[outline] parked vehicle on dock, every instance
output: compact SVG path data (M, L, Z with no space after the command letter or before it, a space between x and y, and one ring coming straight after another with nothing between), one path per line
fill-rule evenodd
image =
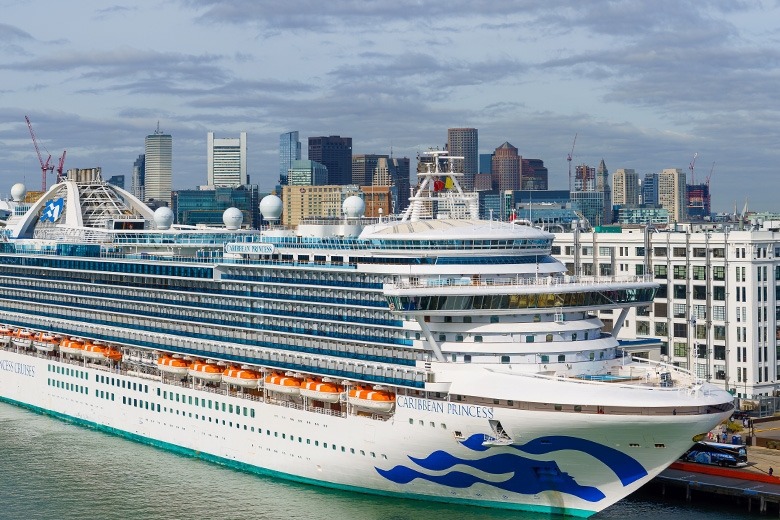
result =
M747 452L744 446L733 444L718 443L699 441L692 448L681 457L683 461L724 466L734 466L739 467L747 465Z

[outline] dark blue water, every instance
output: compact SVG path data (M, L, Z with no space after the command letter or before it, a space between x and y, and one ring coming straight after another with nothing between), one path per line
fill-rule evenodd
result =
M0 519L61 519L152 520L178 518L199 519L339 520L343 519L390 520L515 519L526 520L551 517L544 515L387 498L335 491L256 476L165 451L33 413L4 403L0 403ZM723 520L760 518L759 513L748 514L746 504L738 506L732 501L713 503L708 497L695 497L693 505L686 504L681 496L662 501L656 488L623 500L592 519L671 520ZM770 509L770 517L777 514L775 509Z

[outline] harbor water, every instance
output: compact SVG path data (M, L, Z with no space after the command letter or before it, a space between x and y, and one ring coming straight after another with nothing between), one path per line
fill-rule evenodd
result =
M0 402L0 519L94 519L115 520L194 518L295 520L329 519L384 520L450 520L531 519L552 517L544 515L459 506L422 501L402 500L336 491L261 477L168 452L122 438L71 424ZM703 520L716 517L720 520L761 518L732 503L712 504L708 498L689 504L680 499L665 499L655 490L635 494L593 517L597 520L611 519L654 520L672 519Z

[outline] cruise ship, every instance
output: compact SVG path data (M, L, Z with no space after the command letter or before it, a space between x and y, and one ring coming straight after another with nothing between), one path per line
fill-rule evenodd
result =
M271 194L259 204L268 225L259 230L242 229L242 213L233 207L224 212L224 227L175 226L169 208L152 210L131 194L103 181L99 169L69 171L34 204L19 204L3 230L0 245L0 399L57 418L257 474L354 492L586 517L609 506L645 484L690 447L694 436L709 430L733 413L732 395L677 367L629 356L616 336L631 307L650 305L659 286L646 276L574 277L551 254L552 234L520 223L479 220L476 194L463 191L452 157L434 151L404 214L365 219L363 200L353 196L343 202L344 217L303 221L293 230L278 225L284 203ZM613 330L604 333L597 312L609 308L617 314ZM21 199L25 189L17 184L12 195Z

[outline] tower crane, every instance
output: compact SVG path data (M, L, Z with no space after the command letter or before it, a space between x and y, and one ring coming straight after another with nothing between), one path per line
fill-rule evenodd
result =
M27 123L32 139L36 152L38 156L41 167L42 173L42 192L46 192L46 175L48 171L53 171L54 167L53 165L50 165L51 156L49 153L47 160L44 162L35 137L31 123L28 117L25 114L25 119Z
M706 178L706 184L709 192L710 183L710 179L714 169L715 162L713 162L712 165L711 170L709 174Z
M567 157L568 165L569 187L569 191L570 193L572 188L571 177L571 163L574 150L574 148L576 144L577 133L575 133L575 135L571 151L568 155Z
M57 172L57 182L60 182L63 178L63 169L66 152L64 150L62 155L59 159L58 166L56 170Z
M691 171L692 176L691 185L695 185L694 170L696 160L698 153L697 151L694 155L692 162L689 164L689 168Z

